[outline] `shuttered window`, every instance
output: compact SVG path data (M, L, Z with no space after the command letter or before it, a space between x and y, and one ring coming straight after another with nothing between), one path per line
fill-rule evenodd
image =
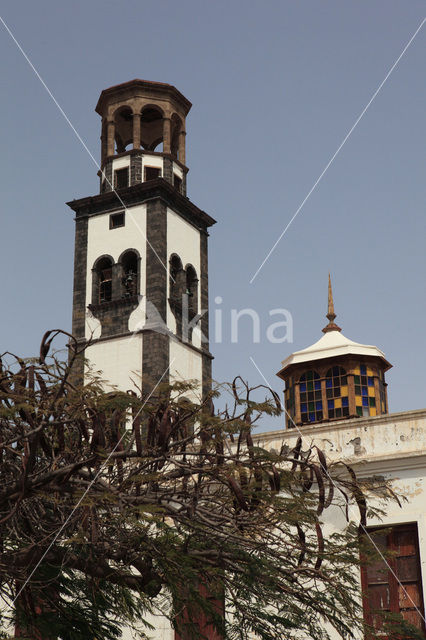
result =
M417 527L416 523L393 527L385 533L381 534L379 529L369 531L374 533L373 540L378 548L382 551L390 550L393 556L387 559L387 564L382 558L371 565L361 567L361 575L364 598L364 612L366 623L379 630L383 627L383 613L400 613L405 620L425 633L424 610Z

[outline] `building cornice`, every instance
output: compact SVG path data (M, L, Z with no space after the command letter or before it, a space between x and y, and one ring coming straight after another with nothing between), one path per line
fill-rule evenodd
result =
M362 476L381 473L397 473L404 470L426 467L426 409L420 409L366 418L354 418L313 426L254 434L253 438L257 445L266 449L279 450L283 444L293 448L298 437L302 435L302 447L307 448L313 445L319 446L331 462L343 462L355 467Z

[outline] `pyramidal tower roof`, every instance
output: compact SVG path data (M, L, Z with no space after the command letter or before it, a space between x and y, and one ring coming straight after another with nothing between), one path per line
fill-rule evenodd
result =
M354 355L380 358L386 370L393 366L386 360L385 355L380 349L372 345L367 345L355 342L345 337L341 332L341 328L334 322L336 317L334 310L334 303L330 276L329 274L328 289L328 308L326 316L329 322L322 330L324 334L317 342L302 350L293 353L283 360L281 369L277 375L283 379L287 369L294 365L298 365L324 359L333 359L343 356Z

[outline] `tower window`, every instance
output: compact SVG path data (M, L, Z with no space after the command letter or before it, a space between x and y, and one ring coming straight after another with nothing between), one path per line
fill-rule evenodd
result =
M119 213L110 215L109 222L109 229L113 229L125 226L125 215L124 211Z
M294 382L292 377L289 377L286 383L285 396L285 400L287 415L287 428L291 428L294 427L295 409L295 388L293 382Z
M112 261L108 258L103 258L98 264L96 270L98 277L98 282L99 286L98 293L98 303L102 303L111 301L112 297Z
M325 382L328 414L329 419L346 417L349 416L349 404L348 385L346 372L344 368L337 366L335 366L326 372L326 378Z
M177 174L173 174L173 184L176 189L180 192L182 191L182 180Z
M315 371L308 371L301 376L299 382L301 414L301 419L303 423L319 421L323 419L323 406L322 399L321 382L319 374Z
M373 416L377 415L377 410L375 393L374 378L376 372L366 365L359 365L354 368L355 401L356 407L356 414L359 416Z
M139 262L138 257L134 251L127 251L121 259L122 267L122 297L125 298L131 297L137 295L138 291L138 271L139 273L138 264Z
M198 308L198 281L196 272L194 268L189 264L186 268L186 293L189 299L188 305L190 310L195 314Z
M114 185L116 189L121 189L129 187L129 171L128 167L124 168L115 170L114 175Z
M146 166L145 169L145 181L153 180L158 178L161 177L161 169L157 167L152 167Z

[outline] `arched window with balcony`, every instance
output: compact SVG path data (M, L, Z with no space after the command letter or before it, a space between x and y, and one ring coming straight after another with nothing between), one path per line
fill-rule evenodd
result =
M321 383L319 374L316 371L312 370L302 374L299 380L300 406L301 412L301 419L302 423L322 421L324 415L322 398Z
M93 270L93 279L92 304L96 305L105 303L112 300L112 281L113 259L109 256L103 256L96 261Z

